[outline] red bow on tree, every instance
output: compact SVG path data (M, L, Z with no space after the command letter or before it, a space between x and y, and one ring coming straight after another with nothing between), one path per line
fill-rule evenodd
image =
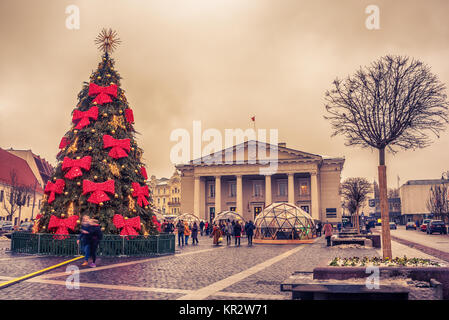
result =
M87 171L89 171L91 167L91 163L92 159L90 156L86 156L81 159L71 159L67 157L64 158L62 166L62 170L66 171L64 170L71 169L64 176L70 180L83 175L82 174L81 168Z
M55 194L60 194L63 192L65 185L65 181L62 179L58 179L54 182L56 183L52 183L51 181L48 181L44 191L46 193L50 193L50 195L48 199L48 203L51 204L55 199Z
M133 197L137 197L137 203L142 207L143 207L149 204L148 200L144 197L149 197L149 191L148 186L140 186L138 183L134 182L132 183L132 187L134 190L132 194Z
M132 109L129 108L125 110L125 117L128 122L128 123L133 124L134 122L134 118Z
M138 216L133 218L125 219L122 215L116 214L115 214L113 218L113 222L116 228L118 229L122 228L120 235L137 235L139 234L135 231L141 229L140 221L140 217Z
M107 103L112 102L112 100L110 96L117 97L117 85L115 84L105 87L99 86L94 83L90 83L88 95L91 96L95 96L96 94L96 98L92 101L100 105Z
M141 174L145 179L145 180L149 180L148 179L147 173L145 167L142 166L140 170Z
M157 219L156 216L153 216L152 219L153 224L155 224L158 231L159 232L161 232L161 225Z
M75 110L73 114L72 121L73 123L77 123L75 129L81 129L90 124L90 119L98 120L98 107L94 106L89 109L89 110L85 111Z
M104 135L103 138L103 148L108 148L112 147L112 148L109 152L109 156L115 159L116 159L128 156L127 152L128 152L130 151L130 139L114 139L112 136L108 135Z
M59 147L59 149L62 149L66 147L69 143L69 139L67 137L63 137L61 140Z
M114 180L109 180L105 182L101 183L95 183L91 181L87 180L83 180L83 195L93 192L87 201L93 203L98 204L110 200L106 192L113 194L115 191L115 184Z
M51 231L52 229L56 229L55 234L64 235L68 235L69 233L68 231L69 229L73 231L75 228L79 217L75 215L65 219L59 218L53 215L52 215L49 222L48 226L48 230Z

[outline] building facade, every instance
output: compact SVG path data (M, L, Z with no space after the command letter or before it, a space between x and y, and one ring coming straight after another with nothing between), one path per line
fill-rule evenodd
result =
M154 209L159 213L166 215L179 215L181 211L181 179L179 174L176 170L170 179L166 178L162 178L158 179L154 176L151 177L150 182L150 188L152 192Z
M42 178L38 171L34 172L26 160L7 151L0 148L0 221L12 221L14 225L19 225L21 222L30 221L35 218L39 211L44 193L43 189L44 187L41 183Z
M427 207L427 202L429 198L430 192L431 187L438 185L445 184L449 184L449 180L435 179L430 179L428 180L410 180L401 186L399 190L401 199L402 213L401 211L402 217L405 222L412 221L422 220L423 218L430 217L432 214Z
M344 158L333 158L312 154L289 148L283 143L271 148L277 150L276 156L272 157L271 151L269 156L260 157L259 147L256 141L250 141L220 151L200 159L195 159L186 164L177 165L177 169L181 172L181 213L192 213L202 219L211 221L219 212L227 210L234 211L243 216L245 220L254 220L258 213L273 202L286 202L294 204L306 211L316 220L327 221L335 223L341 219L341 201L339 192L341 173L344 163ZM267 163L276 164L276 171L267 173ZM264 150L269 150L271 146L263 142ZM212 163L206 159L215 159Z

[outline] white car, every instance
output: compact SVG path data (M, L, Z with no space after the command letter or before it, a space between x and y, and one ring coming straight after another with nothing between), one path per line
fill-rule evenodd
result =
M11 221L0 221L0 231L12 231L13 229L13 225Z

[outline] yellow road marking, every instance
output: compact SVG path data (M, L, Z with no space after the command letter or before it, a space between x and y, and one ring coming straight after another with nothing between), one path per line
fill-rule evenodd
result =
M20 281L36 276L42 273L46 272L64 265L75 261L84 258L84 256L81 256L74 258L60 263L40 270L8 281L1 283L0 284L0 289Z

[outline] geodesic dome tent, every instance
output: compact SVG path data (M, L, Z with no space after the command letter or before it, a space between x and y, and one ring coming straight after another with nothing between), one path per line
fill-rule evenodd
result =
M188 213L184 213L176 217L174 221L175 225L179 220L183 220L185 223L186 221L189 223L197 222L198 224L200 221L200 219L196 216L192 214Z
M287 203L274 203L267 207L256 217L255 222L256 228L254 238L256 240L268 240L262 242L278 242L281 240L287 243L290 242L296 242L313 239L316 235L316 230L313 218L306 212L297 206Z
M218 223L220 221L227 221L229 218L229 221L238 221L244 223L246 222L242 216L236 212L234 211L223 211L219 213L216 216L213 221L214 223Z

